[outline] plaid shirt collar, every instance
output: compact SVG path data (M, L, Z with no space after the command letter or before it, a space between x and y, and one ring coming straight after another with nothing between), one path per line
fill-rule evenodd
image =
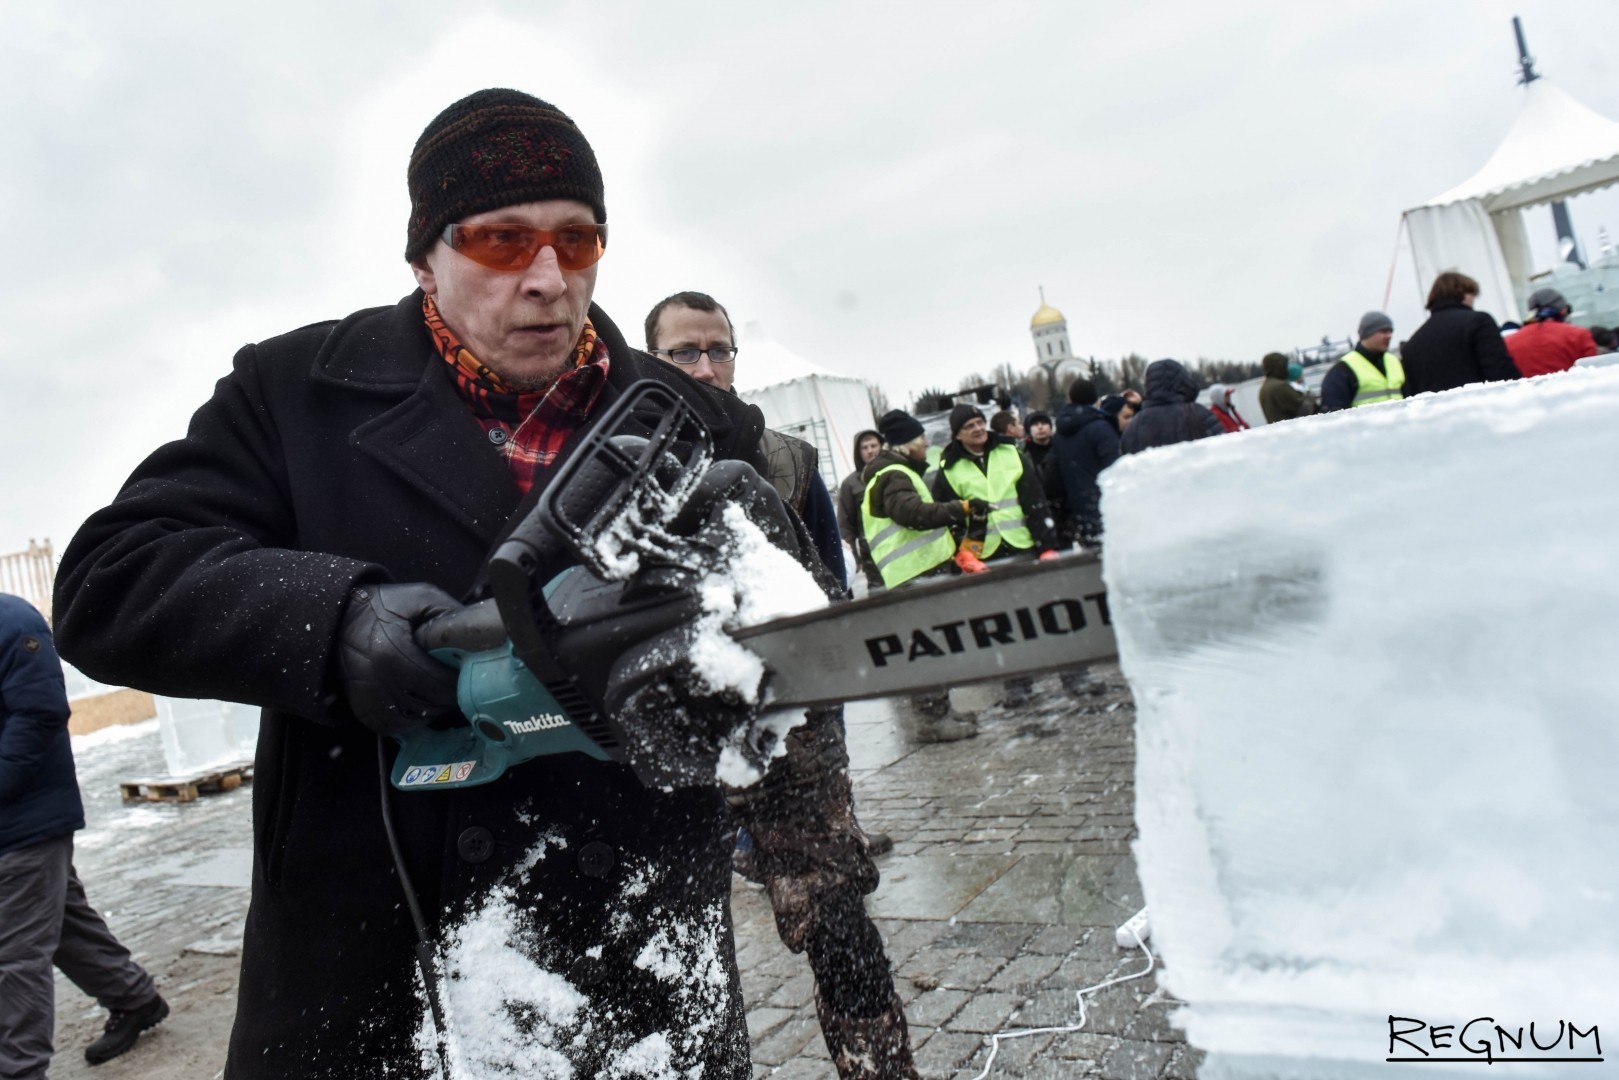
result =
M607 377L610 361L608 348L587 318L574 352L572 366L545 390L515 391L509 388L497 373L480 362L461 342L440 316L432 296L423 297L423 316L438 353L448 366L458 392L492 444L504 458L520 490L527 494L539 472L552 464L568 438L588 419Z

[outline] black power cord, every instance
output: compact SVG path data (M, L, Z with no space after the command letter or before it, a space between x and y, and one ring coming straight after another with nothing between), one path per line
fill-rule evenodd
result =
M436 1046L442 1076L448 1080L450 1075L445 1044L447 1029L441 1002L435 966L435 945L406 866L394 823L390 799L391 783L384 736L379 735L377 740L382 821L395 866L417 937L415 951L437 1037Z

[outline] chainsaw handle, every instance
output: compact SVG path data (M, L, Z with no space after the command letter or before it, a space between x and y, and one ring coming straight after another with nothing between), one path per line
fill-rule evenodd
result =
M467 652L478 652L498 647L508 636L495 600L489 599L451 611L428 620L414 630L413 635L416 644L429 653L442 649L452 649Z

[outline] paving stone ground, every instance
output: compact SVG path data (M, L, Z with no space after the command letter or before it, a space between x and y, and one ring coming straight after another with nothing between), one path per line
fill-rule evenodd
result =
M1040 680L1032 704L1010 711L993 704L997 690L957 692L964 705L980 704L981 735L953 744L918 745L888 705L849 707L850 738L858 814L866 829L891 834L896 850L880 861L884 881L868 905L885 937L924 1076L967 1079L979 1076L989 1057L988 1035L1003 1030L1075 1026L1082 1019L1076 991L1146 969L1144 953L1117 949L1113 930L1143 906L1133 860L1133 705L1116 665L1093 668L1093 692L1071 697L1056 679ZM989 1075L995 1078L1099 1077L1108 1080L1193 1077L1201 1057L1168 1022L1176 1003L1158 988L1156 972L1086 996L1085 1025L1078 1031L1002 1040ZM836 1077L816 1025L806 964L780 946L763 892L738 880L733 901L757 1079L832 1080Z
M1075 1025L1081 1018L1075 991L1144 969L1144 954L1117 950L1112 931L1143 905L1129 846L1133 837L1133 708L1116 666L1093 668L1097 692L1070 697L1055 679L1040 680L1033 704L1013 710L999 708L994 689L957 692L964 706L981 705L981 736L953 744L918 745L888 702L850 706L849 721L858 813L867 828L894 836L895 851L880 861L884 882L868 904L886 940L923 1074L934 1078L976 1078L989 1057L988 1036L1001 1029ZM93 903L157 979L175 1012L125 1056L91 1071L81 1049L98 1034L105 1013L59 976L56 1080L150 1080L218 1075L232 1018L250 852L249 791L244 789L182 805L124 805L118 796L118 781L163 771L158 734L149 726L120 741L105 737L77 751L89 826L77 839L76 862ZM990 1076L997 1078L1190 1078L1200 1057L1168 1022L1175 1004L1158 988L1156 973L1087 996L1084 1029L1001 1042ZM781 946L763 892L736 877L733 902L756 1077L795 1080L835 1078L816 1022L807 963Z

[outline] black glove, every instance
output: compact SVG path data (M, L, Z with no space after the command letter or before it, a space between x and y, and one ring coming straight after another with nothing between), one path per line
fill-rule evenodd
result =
M351 591L339 631L337 646L339 667L348 704L359 721L380 734L398 736L455 710L458 672L421 649L414 640L413 629L433 617L462 606L450 595L430 583L360 585Z
M982 499L973 498L973 499L966 500L970 511L970 516L976 519L984 519L989 515L991 508L989 503Z
M730 741L750 760L769 749L754 749L738 738L760 711L733 691L706 694L691 655L698 631L690 624L661 634L624 653L614 665L606 684L604 705L622 732L627 763L645 786L660 789L713 785L722 748Z

